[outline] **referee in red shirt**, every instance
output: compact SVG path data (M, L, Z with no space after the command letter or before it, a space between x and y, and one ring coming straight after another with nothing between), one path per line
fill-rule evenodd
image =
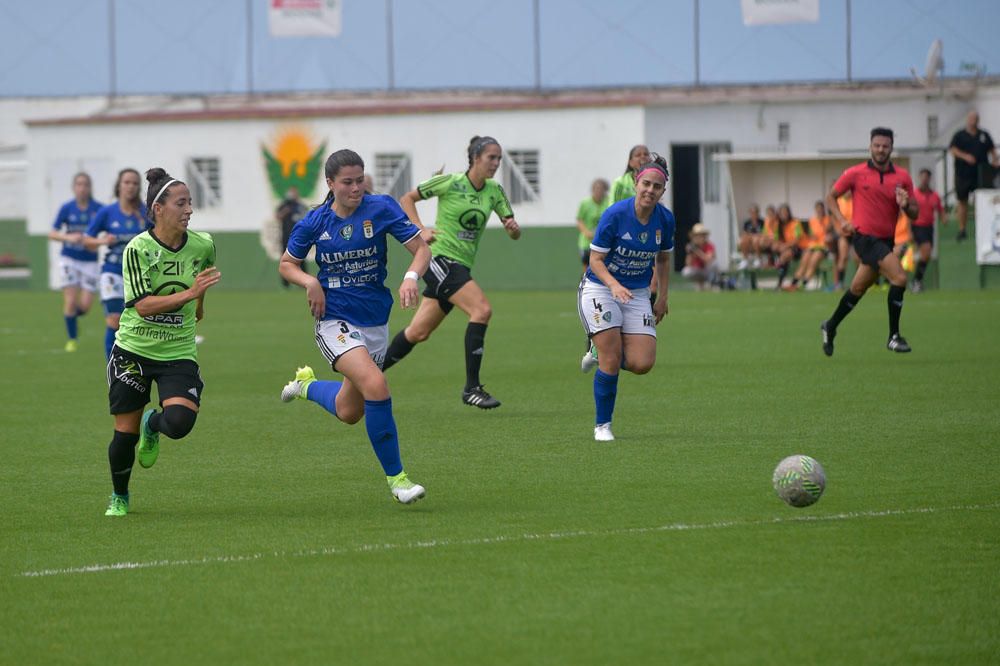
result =
M888 295L889 336L886 347L893 352L910 352L911 348L899 332L899 323L907 277L899 259L893 252L895 226L901 210L913 221L919 212L910 175L906 170L893 165L890 159L893 147L893 133L891 129L876 126L870 133L870 160L847 169L834 184L826 197L827 207L831 211L840 234L849 239L860 261L857 271L832 316L821 324L824 354L832 357L837 326L851 311L881 272L891 284ZM844 218L836 200L848 191L853 192L853 223Z

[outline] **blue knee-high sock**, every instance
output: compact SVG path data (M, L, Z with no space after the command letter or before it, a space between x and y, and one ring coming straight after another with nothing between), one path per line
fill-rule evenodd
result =
M64 315L64 319L67 333L69 339L73 340L77 339L78 334L77 323L77 319L76 315L68 316Z
M594 395L596 410L596 419L595 423L598 425L611 422L613 414L617 391L618 375L610 375L605 373L599 369L596 370L594 380Z
M395 476L403 471L399 448L397 428L392 413L391 398L380 401L365 401L365 417L366 429L374 451L385 472L386 476Z
M106 357L110 358L111 350L114 345L115 341L115 336L116 330L110 327L106 327L105 342Z
M317 380L309 384L307 391L307 399L319 405L335 416L337 416L336 410L335 399L341 388L342 382L337 381Z

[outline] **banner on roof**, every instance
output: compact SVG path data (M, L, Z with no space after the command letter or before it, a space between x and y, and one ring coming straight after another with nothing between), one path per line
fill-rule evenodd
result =
M340 35L342 26L341 20L342 0L269 0L269 23L270 35L274 37L301 37L324 36L335 37Z
M744 24L748 26L772 24L815 22L819 21L819 0L741 0L742 12Z

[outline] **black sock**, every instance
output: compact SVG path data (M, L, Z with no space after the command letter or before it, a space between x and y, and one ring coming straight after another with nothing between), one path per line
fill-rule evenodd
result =
M855 296L849 289L846 290L839 303L829 322L831 328L836 329L839 324L851 311L855 306L862 296Z
M781 286L787 274L788 268L788 263L782 264L779 268L778 283L778 287L782 287Z
M387 370L406 356L414 347L416 343L412 343L405 337L405 329L399 332L393 339L386 352L382 368L383 372Z
M108 455L113 485L115 494L124 496L128 494L128 487L131 471L135 458L135 448L140 435L115 431L108 449Z
M791 283L792 286L797 286L800 280L796 277L793 277L793 279Z
M160 412L154 412L148 422L148 426L151 431L161 433L172 439L181 439L191 432L198 413L182 405L169 405Z
M487 328L487 324L470 322L467 327L465 335L465 353L467 380L465 389L469 390L481 384L479 375L484 349L484 341Z
M899 323L903 302L903 297L905 290L905 286L898 286L892 285L889 289L887 298L889 318L889 330L890 336L895 335L899 333Z
M924 273L928 264L927 261L919 260L916 267L914 279L918 282L922 281Z

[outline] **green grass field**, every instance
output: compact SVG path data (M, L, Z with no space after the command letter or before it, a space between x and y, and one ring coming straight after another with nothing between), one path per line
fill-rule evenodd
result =
M409 508L392 503L362 425L345 426L311 403L280 404L277 394L299 364L310 363L327 379L300 293L220 291L209 296L200 358L206 389L202 413L191 437L165 443L157 466L132 474L132 514L116 521L102 516L110 486L106 453L113 423L107 412L101 320L94 313L83 320L80 352L64 354L59 294L1 292L3 402L0 571L0 664L233 663L596 664L670 663L995 664L1000 658L1000 355L1000 291L908 294L902 328L916 352L905 357L887 352L885 294L871 293L841 328L832 360L821 354L818 324L835 306L835 294L675 293L670 318L661 326L657 367L646 377L622 377L612 444L593 442L592 380L577 369L583 343L572 292L493 292L494 317L487 340L484 381L505 404L491 413L461 405L463 319L454 315L432 339L388 373L407 471L428 489L427 499ZM775 463L791 453L808 453L823 462L829 479L826 494L813 508L794 510L775 498L769 480ZM393 332L410 316L395 312Z

